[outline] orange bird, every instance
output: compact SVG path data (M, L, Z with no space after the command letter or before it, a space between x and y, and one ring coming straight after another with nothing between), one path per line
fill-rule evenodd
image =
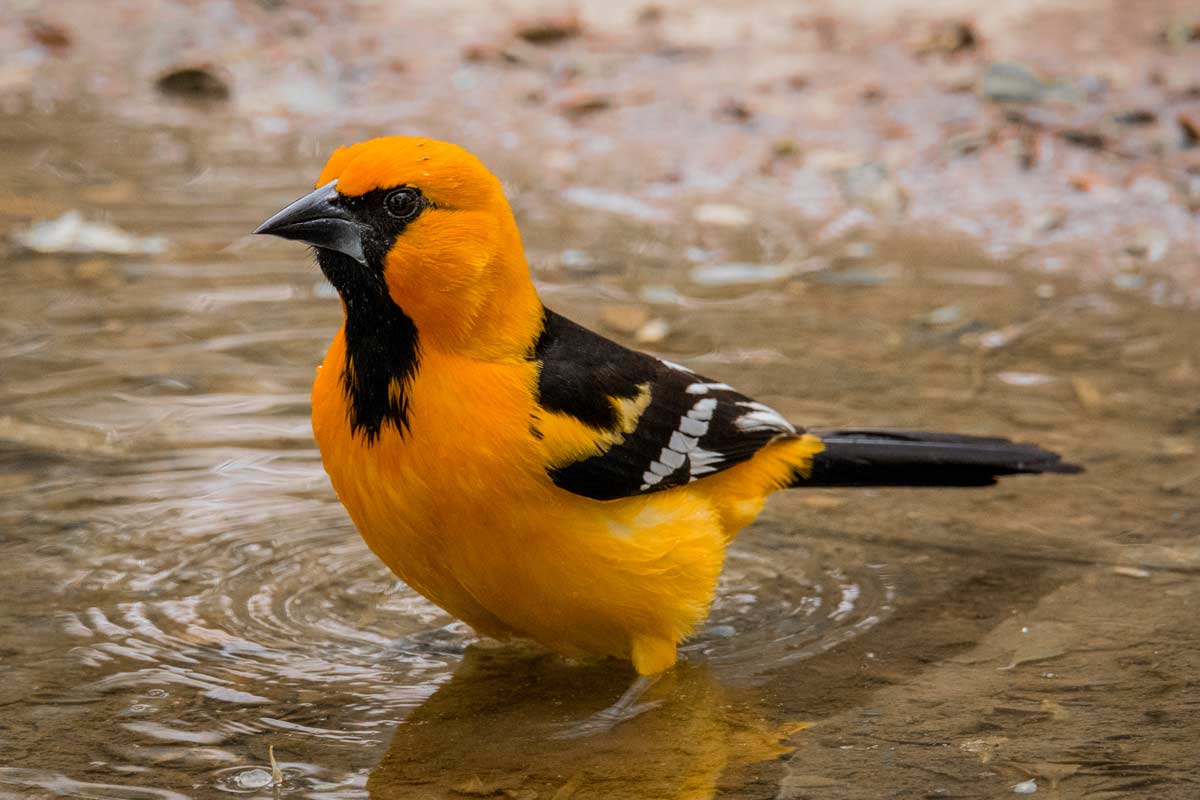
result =
M473 155L455 145L423 138L386 137L339 149L328 160L313 191L273 216L255 231L310 243L322 271L340 295L345 314L312 387L313 429L332 485L369 547L408 585L488 637L532 639L566 656L629 658L641 678L611 711L610 718L630 713L642 688L676 662L676 646L706 617L729 541L758 514L769 494L790 486L980 486L1007 474L1079 471L1046 449L997 438L868 430L805 431L768 407L684 366L625 348L544 307L531 280L516 223L499 181Z

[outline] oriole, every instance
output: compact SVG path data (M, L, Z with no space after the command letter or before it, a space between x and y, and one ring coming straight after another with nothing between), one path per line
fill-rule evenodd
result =
M805 431L770 408L684 366L625 348L544 307L531 280L516 223L499 181L473 155L455 145L423 138L386 137L339 149L328 160L312 192L273 216L255 231L310 243L321 269L341 297L345 317L317 373L312 394L313 431L333 487L368 545L409 586L486 636L530 638L566 656L612 656L631 660L639 675L651 676L674 665L677 645L706 617L728 543L758 514L769 494L789 486L978 486L1007 474L1078 471L1051 451L998 438L863 430Z

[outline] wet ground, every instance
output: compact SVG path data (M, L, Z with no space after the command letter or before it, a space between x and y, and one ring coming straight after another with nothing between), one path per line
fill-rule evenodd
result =
M545 263L538 274L548 304L603 329L662 319L669 333L654 349L723 377L809 424L869 423L1010 434L1059 449L1089 467L1085 476L1014 479L990 490L795 492L780 497L735 546L712 618L679 671L654 691L666 704L605 737L562 744L545 733L608 704L630 677L616 664L574 667L536 652L488 647L392 579L361 543L329 489L310 438L307 393L312 370L338 321L339 305L301 251L245 240L245 230L293 193L313 163L258 168L232 154L199 149L203 174L168 156L128 169L115 143L153 153L162 136L92 119L6 121L6 185L45 215L84 203L102 204L116 223L169 237L170 254L148 258L11 254L5 263L0 420L4 580L0 585L0 796L206 797L219 790L271 797L268 746L284 772L281 793L312 797L692 797L925 796L996 797L1027 778L1062 796L1194 796L1196 785L1200 487L1197 316L1115 289L1083 289L1074 278L1029 274L956 240L841 238L814 249L819 268L766 284L704 286L700 267L668 254L706 245L754 261L762 244L740 230L691 233L650 248L652 227L611 215L569 213L556 229L530 224L531 252L558 253L582 241L615 243L586 274Z
M252 116L254 73L232 64L235 107L106 103L121 78L76 26L73 45L104 79L70 104L61 63L33 95L13 95L0 119L0 232L7 238L72 209L167 244L153 255L37 254L12 244L0 258L0 722L0 798L354 797L657 798L1006 797L1036 786L1038 797L1192 797L1200 795L1200 371L1195 212L1187 207L1192 154L1166 135L1187 106L1187 77L1130 80L1092 106L1034 112L1045 159L1029 173L1018 166L1025 127L963 92L906 95L881 77L890 97L984 138L981 152L944 158L948 128L910 120L915 144L887 146L876 101L862 105L860 79L830 89L823 76L862 55L864 38L803 59L810 121L852 104L855 132L842 142L819 125L798 134L805 157L777 145L779 89L757 90L753 120L710 121L725 91L704 93L699 126L678 88L640 95L657 70L724 83L738 54L713 24L666 15L644 42L624 84L604 28L558 50L522 43L515 65L493 51L497 24L386 74L403 83L449 60L462 63L452 104L390 109L413 127L469 141L506 180L545 302L582 322L733 383L807 425L867 424L1010 435L1057 449L1089 468L1084 476L1011 479L989 490L798 491L779 496L732 550L714 612L678 669L651 691L663 705L601 737L563 742L548 735L612 702L631 677L620 664L570 665L534 649L486 644L395 581L362 544L327 485L308 429L308 382L339 320L338 301L299 247L247 238L246 231L307 187L331 146L387 128L280 107ZM617 82L615 106L571 119L561 73L573 62ZM1126 155L1066 145L1049 117L1098 121ZM1125 134L1105 113L1155 102L1159 133ZM1148 44L1115 65L1193 64ZM659 53L692 30L708 50ZM1150 36L1173 18L1164 12L1128 25ZM386 79L340 77L349 97ZM693 126L687 153L668 147L679 125ZM1005 24L991 22L983 41L1003 52ZM825 24L815 16L793 36L820 41ZM762 82L782 81L797 65L775 60ZM0 74L0 99L23 75L11 63ZM480 112L491 91L517 109ZM1111 20L1088 41L1104 43L1123 20ZM1093 176L1105 187L1071 188L1078 175ZM480 61L457 44L481 40Z

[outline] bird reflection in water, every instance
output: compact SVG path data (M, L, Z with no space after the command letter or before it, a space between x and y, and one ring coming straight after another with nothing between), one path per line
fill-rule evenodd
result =
M367 782L371 797L379 800L476 796L527 798L647 798L708 798L714 796L723 777L754 780L746 771L768 768L793 750L787 740L807 723L775 724L732 702L707 666L683 663L663 677L645 696L657 706L598 735L574 738L558 734L605 707L633 678L629 665L613 661L577 665L543 652L509 646L492 648L472 646L452 678L399 726L386 754Z

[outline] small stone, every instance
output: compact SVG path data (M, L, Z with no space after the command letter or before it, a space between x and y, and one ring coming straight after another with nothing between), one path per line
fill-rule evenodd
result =
M611 98L607 95L590 92L581 92L567 98L559 103L559 110L566 116L577 119L592 115L597 112L611 108L614 104Z
M723 100L718 107L717 112L718 116L736 122L748 122L753 116L753 112L745 102L733 97L728 97Z
M665 11L662 6L655 4L649 4L640 9L637 13L636 18L637 23L643 25L653 25L662 21L665 16Z
M641 289L638 294L639 299L646 303L653 305L682 305L684 301L683 297L674 287L668 286L646 286Z
M1181 133L1181 147L1185 149L1189 149L1197 146L1200 142L1200 123L1194 118L1181 112L1176 119Z
M1053 376L1040 373L1016 371L1005 371L997 374L997 379L1004 383L1015 386L1028 387L1033 387L1045 385L1053 382L1057 379Z
M846 235L860 231L865 228L871 228L875 223L875 217L864 209L856 207L850 209L827 223L816 234L814 239L817 243L824 244Z
M730 204L718 203L706 203L697 207L692 214L693 221L705 225L713 225L725 227L744 227L750 225L754 218L750 211L742 207Z
M1173 21L1160 34L1161 39L1173 47L1186 46L1192 42L1200 40L1200 23Z
M692 282L704 286L723 286L741 284L767 283L783 279L795 275L795 268L788 265L769 265L745 263L728 263L695 267L690 271L689 276Z
M535 18L518 22L514 30L515 36L527 42L537 45L548 45L555 44L580 35L582 31L582 26L578 16L572 13L563 15Z
M635 334L635 338L639 343L646 344L654 344L659 343L666 339L670 333L670 326L664 319L656 318L648 321L637 330Z
M801 152L801 147L794 139L786 138L774 140L771 146L771 153L772 157L780 159L785 159L797 157Z
M1159 228L1142 228L1134 240L1125 246L1125 251L1130 255L1144 259L1151 263L1158 263L1164 258L1169 249L1170 241L1166 232Z
M231 93L228 81L217 74L215 68L206 65L173 68L162 74L155 82L156 88L164 95L187 100L215 102L228 99Z
M842 191L848 203L860 206L877 213L894 218L901 216L906 210L908 205L907 193L894 178L884 163L873 162L842 170L839 174Z
M842 254L845 258L853 260L860 260L870 258L875 252L875 247L871 242L855 241L846 243Z
M471 63L482 63L500 59L500 48L491 43L483 42L469 42L461 49L461 56L464 61Z
M1071 129L1060 131L1061 138L1068 143L1082 148L1094 150L1102 150L1108 146L1108 141L1104 135L1094 131Z
M594 263L592 258L583 250L570 248L562 251L559 258L561 266L565 269L574 272L592 272L594 268Z
M26 28L30 36L39 44L51 50L65 50L73 44L73 38L69 30L58 24L36 18L26 19Z
M1200 174L1183 176L1180 185L1180 189L1183 195L1188 208L1193 212L1200 211Z
M944 145L946 152L955 157L961 157L973 154L983 149L990 141L989 133L985 131L965 131L954 135L947 139Z
M955 55L976 49L979 44L979 39L972 25L965 21L941 21L935 23L920 37L909 46L912 52L919 57L934 54Z
M1027 326L1014 324L1000 329L990 331L982 335L979 339L979 348L986 350L996 350L1007 346L1022 336L1027 330Z
M1019 133L1014 145L1017 161L1020 167L1027 171L1036 167L1040 160L1041 154L1041 138L1038 130L1026 125Z
M167 246L166 240L161 236L138 237L109 224L85 220L79 211L70 211L55 219L35 222L29 229L16 232L13 236L14 242L29 250L41 253L103 253L119 255L141 254L148 255L164 252Z
M1066 220L1066 212L1060 208L1050 208L1037 213L1030 217L1021 230L1021 237L1026 243L1046 234L1060 229Z
M1079 173L1069 177L1069 185L1078 192L1091 192L1105 185L1106 181L1103 177L1095 173Z
M1122 576L1136 578L1149 578L1152 574L1150 571L1142 568L1122 565L1117 565L1112 568L1113 573Z
M886 93L883 88L875 84L868 84L861 89L860 93L860 97L864 103L872 104L877 103L886 98Z
M1131 126L1144 126L1154 124L1157 120L1157 115L1152 111L1145 109L1137 109L1116 114L1112 119L1119 124Z
M927 325L934 326L941 326L950 325L959 322L962 317L962 311L961 307L954 305L948 305L933 310L919 317L919 321Z
M253 768L239 773L232 779L232 783L239 788L246 789L258 789L270 786L272 782L272 773L262 768Z
M1112 281L1113 286L1120 289L1128 291L1136 291L1144 288L1146 283L1145 277L1136 273L1126 272L1122 272L1113 276Z
M562 192L563 199L574 205L588 209L636 218L647 223L662 223L671 221L671 216L668 212L650 205L636 198L616 191L579 186L568 188Z
M998 103L1030 104L1046 102L1052 100L1061 100L1076 102L1082 99L1078 89L1062 83L1044 79L1027 66L1016 63L995 63L987 68L981 83L981 91L985 99Z
M851 286L867 287L881 285L890 281L894 276L892 271L885 268L874 269L868 268L852 268L850 269L825 269L813 273L813 279L818 283L826 285Z
M1027 795L1036 793L1038 789L1038 786L1035 780L1031 779L1016 784L1012 787L1012 791L1017 794Z

